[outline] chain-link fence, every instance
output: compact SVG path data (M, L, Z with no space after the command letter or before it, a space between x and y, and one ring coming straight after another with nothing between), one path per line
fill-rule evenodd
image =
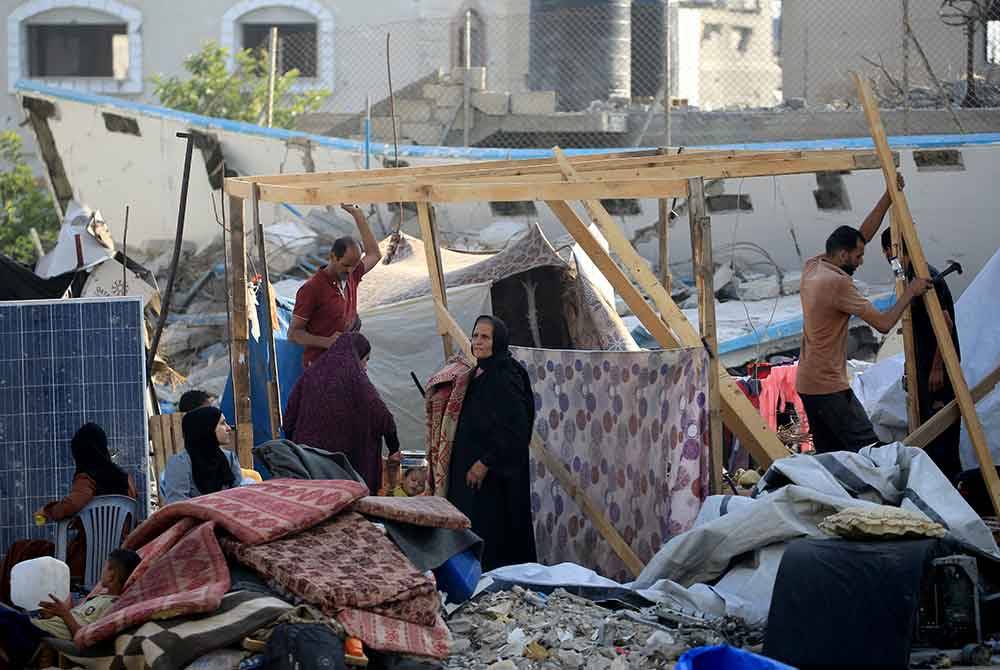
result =
M361 26L339 26L326 35L316 24L279 25L279 70L299 69L303 85L331 91L318 113L301 116L299 127L324 134L362 138L366 104L370 100L372 141L392 141L394 124L400 143L493 147L612 147L736 143L860 136L868 134L849 75L854 70L870 77L883 106L889 133L908 134L1000 131L1000 0L706 0L524 0L490 3L480 10L456 10L453 16ZM266 44L269 26L244 25L244 44ZM385 40L388 33L395 109L390 105ZM972 72L974 86L970 92L966 76Z

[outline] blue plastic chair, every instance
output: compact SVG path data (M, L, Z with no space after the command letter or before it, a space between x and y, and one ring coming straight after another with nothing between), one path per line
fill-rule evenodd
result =
M80 519L86 539L86 561L83 586L88 592L100 582L103 566L109 554L121 546L126 525L130 520L133 527L138 521L138 502L131 497L119 495L107 495L93 498L76 516L58 522L55 547L55 557L65 562L67 557L69 527L75 518Z

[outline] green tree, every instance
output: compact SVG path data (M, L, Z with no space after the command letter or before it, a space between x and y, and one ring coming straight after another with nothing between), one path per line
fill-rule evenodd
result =
M186 112L259 124L265 118L268 92L269 57L266 50L241 50L235 54L235 68L230 72L227 67L229 51L213 42L206 42L201 51L186 58L183 64L191 78L156 75L152 78L155 94L163 105ZM295 94L291 93L291 87L299 76L298 70L293 69L275 79L273 126L290 128L297 115L316 110L329 92L319 90Z
M22 154L22 139L13 129L0 132L0 159L4 166L0 178L0 251L16 260L26 263L34 263L35 254L29 231L32 227L36 229L44 247L49 248L55 243L60 225L60 219L48 191L37 182L30 167L25 161Z

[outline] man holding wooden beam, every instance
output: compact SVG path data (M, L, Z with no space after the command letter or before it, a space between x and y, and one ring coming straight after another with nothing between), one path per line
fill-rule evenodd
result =
M842 450L853 451L879 442L866 412L851 390L846 371L848 327L851 316L857 316L883 334L888 333L896 324L911 301L931 288L930 280L915 278L908 285L904 294L889 310L882 312L860 294L851 277L863 262L866 244L874 238L891 204L891 196L887 191L866 218L859 229L843 226L835 230L826 241L825 253L808 260L802 270L800 292L804 323L796 387L805 408L816 453ZM904 184L901 175L897 186L902 189Z
M334 242L327 265L321 268L298 289L288 339L304 347L303 366L307 367L335 343L341 333L360 329L357 313L357 289L364 275L380 261L381 251L361 208L353 204L342 204L341 207L353 217L361 235L364 252L363 256L356 240L352 237L341 237Z

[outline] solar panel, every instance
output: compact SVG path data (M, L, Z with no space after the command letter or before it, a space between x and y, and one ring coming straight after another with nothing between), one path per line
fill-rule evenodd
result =
M144 324L140 297L0 302L0 552L6 552L13 541L26 538L55 540L55 523L36 528L32 514L49 501L59 500L68 492L75 468L69 445L74 433L83 423L95 422L106 431L113 460L132 476L140 496L140 511L148 508L148 445L145 400Z

